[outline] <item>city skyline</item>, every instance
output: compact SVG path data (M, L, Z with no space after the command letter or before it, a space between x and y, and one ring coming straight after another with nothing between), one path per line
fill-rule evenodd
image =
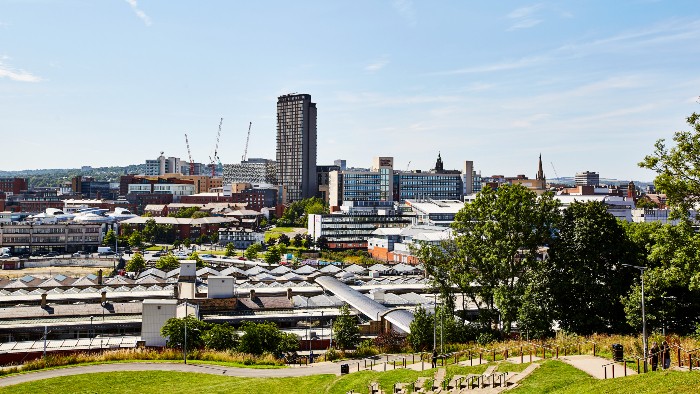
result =
M660 137L670 141L674 131L686 130L685 117L699 110L700 79L694 73L700 49L694 44L700 36L700 13L691 1L588 2L584 5L559 2L513 2L506 4L433 3L404 0L293 4L275 1L259 3L217 2L201 3L132 1L101 2L0 2L0 128L5 149L0 158L0 170L140 164L161 153L187 160L184 133L188 133L194 161L207 163L214 150L219 118L224 117L219 155L225 165L241 161L249 122L253 122L248 157L275 158L276 97L291 93L310 94L318 107L318 164L331 164L336 159L347 159L348 166L368 167L375 156L393 156L396 169L431 169L439 151L447 169L457 169L468 159L482 175L536 175L537 156L541 153L547 179L593 170L602 177L651 181L655 173L636 167Z

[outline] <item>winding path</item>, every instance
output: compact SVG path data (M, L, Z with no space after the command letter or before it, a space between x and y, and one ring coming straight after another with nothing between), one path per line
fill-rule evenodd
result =
M144 362L134 363L117 363L60 368L26 373L0 378L0 387L2 387L34 381L64 376L69 376L82 374L112 372L135 371L164 371L198 373L228 376L259 378L270 377L292 377L325 374L340 374L340 365L330 362L323 362L307 366L269 369L247 368L240 368L209 364L195 364Z

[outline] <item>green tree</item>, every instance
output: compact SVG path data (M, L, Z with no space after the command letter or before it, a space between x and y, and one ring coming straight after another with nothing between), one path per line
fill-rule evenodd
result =
M277 349L277 353L278 355L282 354L296 351L300 348L299 344L300 338L296 334L290 333L280 332L280 340Z
M200 218L208 217L212 216L207 212L203 211L197 211L192 214L191 218L195 219Z
M165 324L161 329L161 335L167 339L167 346L169 347L182 349L184 345L185 328L187 332L187 349L190 350L201 348L204 346L203 336L209 325L191 315L182 318L171 318L167 320Z
M144 270L146 266L146 262L143 256L139 253L135 253L127 263L125 268L127 272L140 272Z
M145 224L143 229L142 234L146 241L152 244L156 243L158 232L157 225L155 219L148 219Z
M237 334L235 328L225 323L221 324L213 324L210 329L206 330L202 337L204 345L207 349L220 350L234 350L238 345L239 339Z
M432 348L434 315L432 314L428 314L424 307L419 305L414 311L414 318L410 325L410 333L407 338L407 340L413 350L417 352L423 352Z
M105 235L102 242L102 245L106 246L110 246L115 245L116 237L116 236L115 232L111 229L109 229Z
M301 247L303 242L303 236L299 233L298 233L292 238L291 243L291 245L295 247Z
M635 206L636 208L643 209L650 209L659 208L658 205L649 198L647 196L643 196L636 201Z
M203 268L209 265L200 257L199 256L197 252L192 252L188 257L189 260L195 260L196 262L196 267L199 268Z
M326 237L322 235L321 237L320 235L316 241L316 244L319 250L327 250L328 248L328 241Z
M156 268L161 270L167 272L180 267L180 263L178 259L174 255L170 254L167 254L162 256L157 260L156 264Z
M646 156L639 166L653 170L657 172L654 184L657 190L666 194L667 201L676 214L684 213L700 202L700 114L694 113L685 120L693 131L679 131L675 133L673 139L675 146L669 149L666 146L665 140L661 139L656 142L654 153Z
M664 330L682 335L692 334L700 317L700 235L694 231L693 224L684 219L677 225L652 225L644 223L628 224L628 232L633 240L646 251L645 263L637 263L648 268L644 274L646 317L649 331ZM634 278L634 284L628 295L623 299L627 322L636 329L641 328L641 291L639 271L632 268L623 268L625 275Z
M309 214L319 214L328 213L328 207L322 199L314 197L294 202L286 208L281 218L277 222L277 226L285 226L306 227L308 219L307 220Z
M186 238L182 241L182 245L186 247L187 248L189 248L191 246L191 242L190 238Z
M290 238L285 234L281 234L277 239L277 244L282 244L286 246L289 246L290 244Z
M233 243L229 242L226 246L226 250L225 255L228 257L235 256L235 247Z
M452 225L454 232L454 246L442 245L451 252L442 257L449 263L437 266L432 271L445 271L442 275L462 289L479 306L485 317L495 324L499 315L505 331L510 332L512 322L516 321L521 298L527 285L523 279L537 262L540 247L549 243L559 217L558 202L548 193L538 197L535 193L520 185L503 185L495 190L488 187L479 192L473 202L467 204L458 212Z
M619 333L628 329L626 322L621 318L625 314L620 300L627 292L632 282L632 275L628 272L620 272L620 263L632 261L633 256L631 244L624 230L617 219L607 211L606 204L602 202L574 202L563 213L561 222L558 228L558 235L549 251L551 267L548 277L556 280L550 281L559 323L564 330L581 334L604 333Z
M337 345L343 350L355 347L359 343L360 337L360 331L358 326L356 317L350 314L350 310L347 304L343 304L339 309L340 313L333 324L333 334Z
M142 246L143 242L143 238L140 232L136 231L133 231L129 237L128 242L128 243L130 247L138 247Z
M240 339L238 350L242 352L258 355L267 352L279 354L279 346L282 340L282 333L274 323L270 322L257 323L249 322L244 322L241 327L243 334Z
M253 243L245 250L244 255L246 259L251 260L257 259L258 255L258 253L262 252L263 248L261 244L257 243Z
M264 261L268 264L278 264L281 260L281 256L279 248L275 247L272 247L268 248L264 255Z

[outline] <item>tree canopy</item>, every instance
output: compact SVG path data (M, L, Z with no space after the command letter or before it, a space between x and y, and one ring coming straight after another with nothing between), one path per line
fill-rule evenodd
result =
M657 172L654 184L657 190L666 194L667 202L677 213L687 211L700 201L700 114L692 113L686 120L692 131L679 131L675 133L673 139L675 146L668 148L664 139L657 140L654 153L646 156L639 166L653 170Z
M337 345L343 350L355 347L359 343L360 337L360 333L356 317L350 314L350 310L347 304L343 304L340 308L340 314L333 323L333 329L334 339Z
M125 267L126 271L131 272L139 272L144 270L146 266L146 262L143 256L139 253L135 253L127 263Z
M304 199L299 201L295 201L286 208L281 218L277 219L277 226L284 226L307 227L308 214L319 214L328 213L328 207L322 199L315 197Z

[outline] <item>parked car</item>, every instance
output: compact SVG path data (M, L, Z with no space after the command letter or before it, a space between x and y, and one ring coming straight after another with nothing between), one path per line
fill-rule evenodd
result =
M59 256L59 253L52 251L47 253L46 252L45 257L55 257Z

